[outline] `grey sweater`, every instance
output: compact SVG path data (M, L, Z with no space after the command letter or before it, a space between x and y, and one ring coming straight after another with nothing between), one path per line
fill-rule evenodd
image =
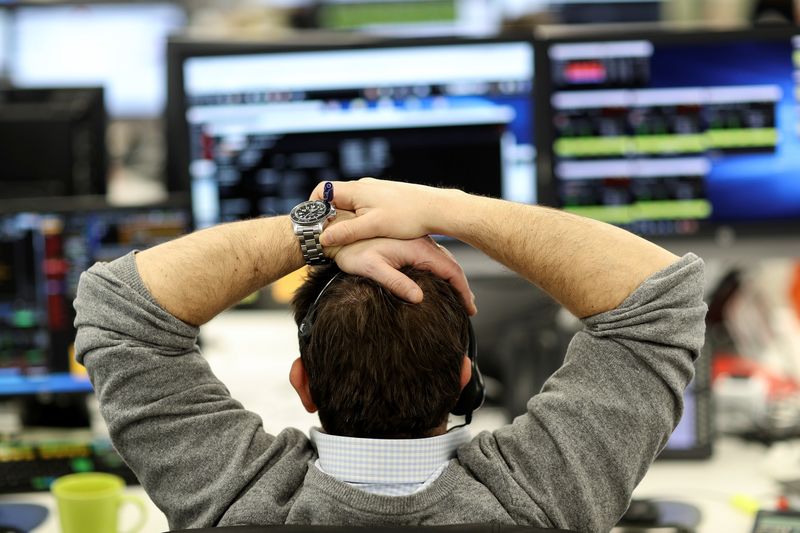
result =
M198 330L173 317L156 303L138 275L132 253L112 263L95 265L81 277L76 303L77 357L87 367L114 444L174 528L253 524L429 525L490 522L570 529L585 532L608 532L626 509L631 493L669 437L682 413L682 394L693 375L693 360L699 353L704 338L703 262L691 253L645 281L618 308L584 320L585 328L571 341L564 365L549 379L541 392L529 401L526 413L495 432L483 432L461 447L439 478L423 490L408 496L385 496L370 494L342 483L313 467L317 455L304 433L291 427L274 436L264 432L260 416L243 409L211 371L196 345Z

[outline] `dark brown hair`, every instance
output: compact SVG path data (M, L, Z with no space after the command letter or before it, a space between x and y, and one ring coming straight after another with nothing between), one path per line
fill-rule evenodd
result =
M340 273L320 297L307 346L301 346L301 356L308 375L312 398L318 408L320 420L326 432L338 435L369 438L414 438L428 436L444 421L460 395L460 371L467 348L468 316L456 292L448 283L425 271L405 268L403 272L420 286L424 294L423 303L411 304L397 298L375 282L367 278ZM340 271L334 266L311 269L308 279L296 292L292 302L295 320L299 326L324 286Z

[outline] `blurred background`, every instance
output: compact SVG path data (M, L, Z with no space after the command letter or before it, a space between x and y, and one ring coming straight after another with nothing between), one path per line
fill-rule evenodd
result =
M655 525L677 531L773 531L775 526L800 527L791 511L800 503L800 144L800 3L789 0L239 0L20 2L0 0L0 493L2 502L33 502L53 510L45 491L57 476L94 469L120 474L135 488L136 479L112 449L84 370L73 361L72 302L80 273L88 267L213 224L257 216L285 214L319 182L372 176L452 187L523 203L549 205L625 227L679 254L694 251L707 262L708 336L680 425L641 487L620 531L640 531ZM467 270L481 312L474 321L489 397L473 426L490 431L514 419L560 363L580 322L526 281L458 242L443 240ZM244 405L260 414L268 431L319 424L298 403L285 378L298 347L287 304L303 275L302 270L255 294L202 329L201 343L212 368ZM4 523L41 533L58 530L55 520ZM168 527L154 506L148 525L155 532Z

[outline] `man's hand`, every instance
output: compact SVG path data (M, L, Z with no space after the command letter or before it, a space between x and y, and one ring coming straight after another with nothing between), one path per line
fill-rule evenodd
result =
M474 298L462 269L449 252L427 237L412 240L374 239L361 241L326 252L344 272L370 278L386 288L396 296L412 303L420 303L424 296L420 287L397 269L406 266L412 266L421 270L426 270L447 281L457 290L469 315L477 314Z
M325 246L342 245L376 237L412 239L431 234L440 234L455 238L483 252L542 288L578 317L585 317L615 308L647 278L675 261L677 257L665 250L617 227L557 210L467 194L459 191L365 178L358 181L334 183L336 207L354 212L356 217L331 226L322 234L321 241ZM322 184L311 193L314 200L322 197L323 188Z
M343 245L375 237L388 237L398 239L411 239L438 233L437 224L441 219L449 198L454 194L462 194L458 191L442 189L413 184L378 180L371 178L365 178L357 181L347 182L334 182L335 198L334 202L337 208L354 212L356 218L329 226L322 234L321 243L325 246ZM324 183L320 183L311 194L311 199L322 199Z

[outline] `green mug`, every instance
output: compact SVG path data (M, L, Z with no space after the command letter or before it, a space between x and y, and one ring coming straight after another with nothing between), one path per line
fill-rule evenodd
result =
M123 479L115 475L104 473L78 473L64 476L55 480L51 486L51 491L55 496L60 517L62 533L119 533L118 524L119 511L124 503L131 503L138 507L140 516L136 525L124 533L134 533L141 530L145 524L147 513L146 507L141 499L124 494L125 483Z

